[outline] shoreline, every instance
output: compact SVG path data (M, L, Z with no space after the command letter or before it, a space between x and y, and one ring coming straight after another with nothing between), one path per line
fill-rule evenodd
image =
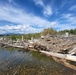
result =
M69 60L74 61L76 62L76 60L74 60L66 58L67 55L65 54L63 54L55 52L50 52L42 50L40 50L32 48L26 48L22 46L9 45L7 44L0 43L0 47L2 44L2 47L7 48L11 47L16 48L18 48L31 51L35 51L46 55L46 56L50 56L51 57L57 62L62 64L67 67L72 68L70 69L76 70L76 66L74 66L74 65L69 63L68 60L71 61ZM76 58L75 56L74 58Z

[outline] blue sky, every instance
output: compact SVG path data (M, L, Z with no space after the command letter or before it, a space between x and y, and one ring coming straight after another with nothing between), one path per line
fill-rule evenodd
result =
M0 0L0 34L11 33L18 33L22 34L39 32L43 30L44 28L48 28L51 27L57 30L57 31L62 30L68 29L72 29L76 28L76 20L75 22L76 18L76 0Z

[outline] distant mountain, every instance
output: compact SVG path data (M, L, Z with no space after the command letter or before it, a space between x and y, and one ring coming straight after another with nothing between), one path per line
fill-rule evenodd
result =
M20 35L22 34L10 33L6 33L4 34L0 34L0 36L4 36L15 35Z

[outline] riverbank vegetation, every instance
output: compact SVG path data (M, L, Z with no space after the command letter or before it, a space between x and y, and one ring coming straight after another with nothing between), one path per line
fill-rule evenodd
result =
M57 31L52 28L46 28L48 29L44 29L41 33L43 35L47 35L48 34L53 35L60 34L58 35L65 34L67 32L70 34L76 35L76 28L74 29L67 30L63 30Z
M46 28L48 29L44 29L41 33L41 35L45 35L44 36L48 34L52 35L56 35L57 33L57 31L52 28Z
M76 35L76 27L75 29L65 30L63 30L59 31L59 34L65 34L63 33L68 32L70 34Z
M61 35L67 32L70 34L76 35L76 28L74 29L66 30L56 31L55 29L51 28L46 28L48 29L44 29L42 32L38 33L34 33L24 34L12 34L4 35L0 35L1 38L2 36L5 37L13 39L11 40L22 39L22 36L24 36L24 39L28 40L32 38L31 37L35 38L39 38L42 34L44 36L48 34L53 35L58 35L56 34Z
M5 35L1 35L0 37L11 38L13 40L21 39L20 40L22 39L22 35L24 39L29 40L31 39L31 37L35 38L39 38L41 33L34 33L32 34L13 34Z

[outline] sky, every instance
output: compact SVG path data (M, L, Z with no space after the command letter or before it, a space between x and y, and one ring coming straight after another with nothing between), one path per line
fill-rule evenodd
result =
M9 33L20 34L35 33L40 32L44 29L46 28L50 28L52 27L54 29L58 31L60 30L71 29L75 29L76 27L76 0L0 0L0 34L7 34Z

